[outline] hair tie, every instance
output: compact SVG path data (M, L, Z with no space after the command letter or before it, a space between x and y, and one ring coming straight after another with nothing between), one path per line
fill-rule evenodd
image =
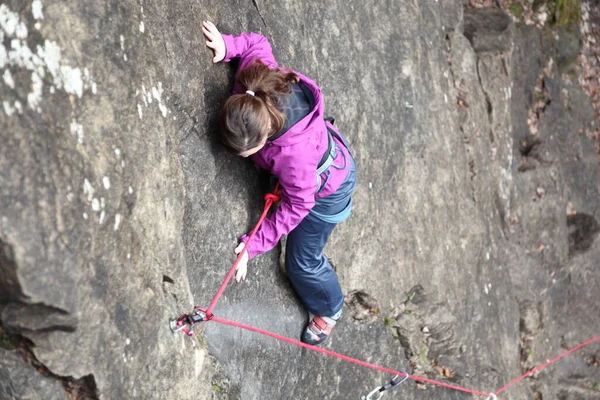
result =
M246 93L252 95L250 96L255 96L255 92L251 90L246 90Z

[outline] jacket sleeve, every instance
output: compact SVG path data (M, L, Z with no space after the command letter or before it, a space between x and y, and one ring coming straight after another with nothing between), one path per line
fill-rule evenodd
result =
M252 241L247 248L249 259L268 251L275 247L282 235L286 235L299 225L315 205L315 194L317 190L316 173L316 165L306 162L279 157L270 171L278 177L282 191L282 199L279 205L272 215L265 219ZM244 243L248 240L248 234L240 238Z
M249 65L253 60L258 59L270 68L277 68L277 63L273 55L271 46L269 42L264 36L254 33L244 33L235 36L224 34L222 36L224 40L226 48L226 55L223 61L228 62L233 58L240 58L240 70Z

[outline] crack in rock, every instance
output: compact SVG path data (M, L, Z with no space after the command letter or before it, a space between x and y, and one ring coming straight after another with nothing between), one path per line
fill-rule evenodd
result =
M97 387L94 376L90 374L77 379L71 376L61 376L54 373L38 360L33 351L35 344L29 340L21 336L7 333L0 323L0 348L16 351L22 359L25 364L31 366L41 375L52 380L58 381L64 389L68 399L81 400L99 400Z
M259 7L258 4L257 0L252 0L252 2L258 13L265 27L267 27L267 25Z

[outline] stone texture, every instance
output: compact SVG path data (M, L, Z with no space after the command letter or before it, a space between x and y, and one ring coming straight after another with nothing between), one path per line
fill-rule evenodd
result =
M178 122L174 119L175 101L170 96L170 79L165 75L168 54L157 59L153 54L166 54L161 32L177 33L162 26L169 14L165 5L139 7L137 3L42 2L44 19L34 20L31 2L7 1L0 6L7 17L27 27L28 35L23 40L3 29L2 49L8 49L10 62L3 70L10 70L14 80L14 89L3 81L0 90L3 103L22 103L22 112L0 114L2 146L0 182L0 238L3 274L2 303L10 303L2 313L2 324L12 332L28 338L36 345L31 349L39 361L58 377L92 377L99 399L164 398L168 394L180 398L202 397L209 384L200 379L205 352L185 345L187 339L171 335L167 320L192 304L182 246L183 180L178 151ZM35 97L36 87L42 89L39 103L27 102ZM168 114L162 115L169 97ZM21 49L29 48L38 58Z
M356 399L390 377L251 333L211 322L200 326L194 341L168 331L168 319L210 302L233 260L237 238L252 227L262 209L262 186L258 172L247 161L226 153L216 139L216 117L231 88L235 65L213 64L198 27L203 19L212 19L223 32L257 31L269 36L279 62L314 78L322 86L327 112L351 141L360 173L352 217L336 229L326 250L336 268L348 300L344 316L324 347L376 364L483 391L494 391L527 369L600 332L597 319L600 291L597 280L600 171L592 144L576 132L594 123L587 99L560 80L556 65L548 67L548 57L557 58L555 39L532 27L516 26L497 10L464 10L464 1L329 2L319 5L288 0L272 3L259 1L81 2L42 1L44 19L34 19L34 1L4 1L3 21L16 21L15 30L3 24L0 51L27 47L40 56L39 62L22 51L0 61L3 75L0 92L4 112L0 114L0 318L6 330L32 341L34 355L58 380L91 378L97 398L199 398L232 399L279 398L284 387L289 398ZM250 262L247 282L228 286L214 314L298 339L307 317L279 269L277 249ZM565 363L504 393L502 399L524 399L539 391L546 398L597 398L597 345L564 359ZM390 393L389 398L462 399L469 395L427 385L425 390L410 382ZM13 383L27 365L10 351L0 373ZM32 385L56 385L28 370ZM534 113L537 126L535 135L526 121ZM25 393L21 383L10 390ZM571 103L562 101L566 89Z
M64 389L60 383L53 379L41 376L32 366L24 364L20 355L15 351L7 350L0 347L0 399L13 399L32 400L36 399L53 400L63 400L66 398Z

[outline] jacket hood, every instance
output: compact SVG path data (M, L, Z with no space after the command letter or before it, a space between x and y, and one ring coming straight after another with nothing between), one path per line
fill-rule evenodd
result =
M314 130L315 124L316 120L323 120L324 106L321 92L317 85L310 79L300 74L295 72L300 79L305 95L312 96L310 103L314 104L311 110L301 119L291 126L288 130L278 134L269 140L269 145L282 147L295 144L306 139L306 130ZM325 129L324 122L322 127Z

